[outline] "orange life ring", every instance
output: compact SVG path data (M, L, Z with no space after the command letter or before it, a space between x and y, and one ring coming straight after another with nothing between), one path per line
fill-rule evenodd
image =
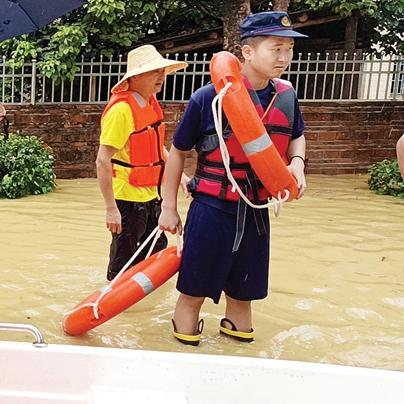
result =
M177 247L168 247L145 260L130 268L112 283L111 290L103 296L98 305L98 318L95 317L93 308L89 304L95 303L97 299L103 292L104 288L98 290L85 299L72 310L63 317L63 328L66 333L70 335L81 335L105 322L123 311L143 298L148 294L169 280L178 270L181 258L177 254Z
M234 134L240 143L254 171L268 192L275 197L282 194L285 189L289 191L289 201L297 197L299 190L296 180L290 173L269 136L255 108L241 77L241 64L237 57L227 51L220 51L213 56L210 63L210 75L217 94L231 81L232 84L223 98L223 108Z

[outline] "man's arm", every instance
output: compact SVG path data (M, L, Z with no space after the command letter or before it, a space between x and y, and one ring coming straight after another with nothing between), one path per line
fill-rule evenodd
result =
M301 198L306 188L306 181L304 173L305 164L304 162L305 158L306 142L304 136L300 136L290 142L288 150L288 155L290 162L288 167L291 173L295 178L297 182L299 189L299 193L297 199Z
M175 234L177 230L182 235L182 224L177 209L177 197L178 189L183 172L185 159L187 152L179 150L172 146L170 150L166 166L164 193L163 195L162 210L159 220L159 225L161 230L165 230Z
M187 185L189 183L190 179L183 171L182 173L180 183L182 189L184 194L185 194L186 198L190 197L190 194L188 190ZM163 150L163 159L167 162L169 155L169 153L165 146Z
M101 145L100 144L96 161L98 183L103 197L106 209L106 227L113 233L119 234L122 230L121 217L120 213L117 207L113 192L112 183L112 177L111 158L116 153L117 149L111 146Z
M403 134L398 141L396 146L398 165L399 163L400 172L403 179L404 179L404 134Z

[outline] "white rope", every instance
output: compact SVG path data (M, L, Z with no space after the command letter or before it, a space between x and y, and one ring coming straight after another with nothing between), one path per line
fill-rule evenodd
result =
M280 191L277 197L278 198L272 197L272 201L268 199L268 203L261 205L257 205L251 202L243 192L234 178L231 172L230 165L230 156L223 136L222 113L222 106L223 98L232 84L230 81L224 87L214 98L212 102L212 110L216 131L219 139L220 151L227 176L232 186L232 192L237 191L246 204L255 209L265 209L272 206L276 216L278 216L283 203L287 201L290 194L286 188L284 191L285 195L282 199Z
M99 317L98 313L99 309L99 304L103 297L112 290L113 285L121 276L145 247L154 236L153 241L145 258L145 259L149 258L158 239L162 233L162 232L157 225L156 227L149 235L146 239L139 247L128 261L122 268L112 281L101 289L102 291L94 303L87 303L75 308L72 310L65 313L64 316L65 317L85 307L92 307L94 316L98 321ZM180 256L182 249L182 240L181 236L177 232L177 255Z

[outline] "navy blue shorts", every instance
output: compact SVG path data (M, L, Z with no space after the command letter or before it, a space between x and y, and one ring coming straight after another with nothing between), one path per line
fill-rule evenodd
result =
M264 299L268 293L269 261L269 225L268 210L263 208L262 212L267 232L259 236L252 209L248 208L243 238L238 251L232 252L236 231L237 215L205 204L195 199L191 203L186 222L184 236L184 246L177 284L178 291L191 296L212 298L214 302L218 304L222 291L234 299L245 301Z

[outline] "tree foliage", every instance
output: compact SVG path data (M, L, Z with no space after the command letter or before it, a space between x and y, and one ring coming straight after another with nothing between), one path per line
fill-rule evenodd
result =
M223 0L213 2L208 0L159 0L155 1L139 0L89 0L86 5L59 19L38 32L1 42L0 47L0 55L4 55L14 67L18 68L26 60L37 59L39 72L52 79L71 79L77 70L75 63L79 56L87 58L125 54L138 43L156 34L172 36L198 29L204 29L220 25L226 14ZM289 10L306 9L320 10L329 9L346 17L357 12L366 18L366 24L375 43L379 42L384 50L397 52L402 51L404 26L404 0L296 0L286 1L282 0L282 4L290 3ZM271 9L276 1L251 0L252 11L259 11Z
M404 53L404 0L293 0L293 5L298 7L309 8L315 10L331 9L335 13L345 17L350 17L354 12L364 17L364 21L369 31L369 35L373 44L378 46L375 50L394 53Z
M76 72L75 62L80 54L86 58L98 56L108 56L123 54L135 46L138 41L157 31L181 31L190 26L199 26L203 27L209 23L217 12L212 2L203 0L197 1L160 0L156 1L113 0L90 0L84 6L61 18L38 32L4 41L0 43L0 54L6 56L17 69L27 60L38 59L38 70L47 77L54 79L65 78L72 78Z
M303 5L314 10L332 9L336 13L341 15L345 17L349 16L356 11L364 15L372 16L376 13L379 1L377 0L295 0L294 3L296 4Z
M401 176L398 163L396 159L391 160L384 160L374 164L369 167L369 175L368 185L369 189L374 191L378 194L383 195L391 195L399 197L404 199L404 182Z
M404 53L404 0L382 0L377 1L378 7L372 19L371 23L373 27L373 42L379 44L384 51L395 53Z
M19 136L12 133L8 139L0 135L0 198L7 198L11 199L20 198L29 195L36 195L48 193L55 188L54 160L51 149L47 146L36 136Z

